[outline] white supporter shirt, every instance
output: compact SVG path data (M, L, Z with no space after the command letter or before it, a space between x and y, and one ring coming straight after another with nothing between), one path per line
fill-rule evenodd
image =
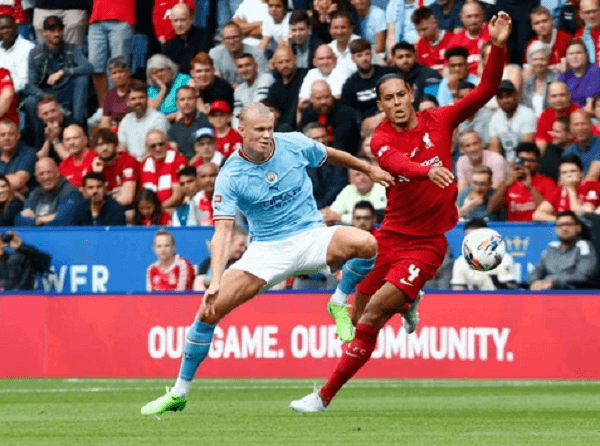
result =
M267 17L271 17L268 13L268 3L261 0L243 0L234 14L234 18L241 18L249 23L265 21ZM261 39L253 37L248 37L243 40L243 43L256 46L260 43ZM288 10L293 10L292 0L288 0Z
M356 187L351 184L344 187L330 207L332 211L339 213L342 217L342 222L346 224L350 225L352 221L352 214L355 204L361 201L368 201L373 205L376 210L385 209L387 203L386 196L386 191L384 186L378 183L374 183L373 188L365 195L361 195Z
M289 11L283 19L281 23L277 24L275 23L273 18L271 15L267 15L262 24L262 35L271 37L272 39L270 46L276 48L280 41L284 38L288 36L289 32L289 21L291 14Z
M521 140L524 134L535 133L536 131L537 120L534 111L527 107L519 104L515 113L511 120L507 120L505 112L501 110L496 111L490 120L489 129L489 136L499 138L502 144L504 151L504 156L508 162L514 161L516 157L515 149Z
M166 116L156 110L148 107L146 114L143 118L137 119L134 112L130 112L124 117L119 126L118 135L119 142L126 146L129 153L140 161L146 156L146 136L149 131L155 129L163 131L166 135L169 125Z
M336 66L327 77L318 68L314 68L308 71L303 81L299 94L299 98L303 100L310 98L313 83L318 80L325 80L330 87L334 97L341 97L341 93L343 85L347 79L346 72L343 68L339 68Z
M505 254L501 263L497 268L491 271L477 271L472 269L467 263L462 255L454 262L452 274L451 285L464 286L469 290L476 290L489 291L497 289L491 277L495 275L500 283L516 282L515 267L514 260L511 255Z
M338 67L344 70L346 79L351 75L357 70L356 64L353 62L348 44L344 52L340 52L337 47L337 42L334 40L328 44L332 50L337 59L336 68ZM357 34L352 34L349 42L361 38Z
M24 90L28 83L28 64L29 54L35 45L31 42L19 35L10 49L6 50L0 44L0 66L9 70L14 83L16 92L20 92Z

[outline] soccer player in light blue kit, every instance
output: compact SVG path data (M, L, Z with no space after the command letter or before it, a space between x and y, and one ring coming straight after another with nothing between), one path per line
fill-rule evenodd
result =
M387 186L394 183L393 177L378 167L312 140L299 133L274 133L274 119L268 108L258 102L245 106L240 118L239 130L243 137L243 146L239 151L231 155L218 175L213 196L215 232L211 245L211 268L213 275L196 319L188 331L179 376L174 387L167 390L166 394L142 407L141 414L158 414L168 411L183 410L187 402L186 396L199 365L208 354L216 324L231 311L258 294L291 275L338 270L349 258L356 263L348 274L345 268L343 278L349 288L356 286L372 268L377 248L376 239L369 233L357 228L340 226L328 227L324 225L313 196L312 183L305 170L306 166L317 167L325 162L363 172L373 180ZM225 272L237 206L244 213L248 221L252 241L243 256ZM350 341L353 337L352 328L346 305L339 305L334 312L330 303L328 310L336 320L336 328L345 328L342 340Z

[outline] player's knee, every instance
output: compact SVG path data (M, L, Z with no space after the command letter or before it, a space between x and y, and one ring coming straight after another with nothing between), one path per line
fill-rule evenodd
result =
M358 252L358 256L363 258L367 258L374 257L377 253L377 242L375 237L371 234L367 234L359 240L358 239L356 244Z
M387 313L384 309L381 308L377 305L372 304L368 304L357 322L358 323L369 325L375 328L382 328L388 320Z

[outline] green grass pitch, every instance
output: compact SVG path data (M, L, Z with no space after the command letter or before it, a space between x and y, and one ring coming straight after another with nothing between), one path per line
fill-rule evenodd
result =
M312 390L315 380L196 380L193 386L188 404L183 412L162 414L160 418L140 416L140 406L161 395L172 380L0 380L0 446L54 445L58 446L197 445L487 445L600 445L600 382L586 381L356 380L343 389L325 413L299 414L288 408L289 401L303 396Z

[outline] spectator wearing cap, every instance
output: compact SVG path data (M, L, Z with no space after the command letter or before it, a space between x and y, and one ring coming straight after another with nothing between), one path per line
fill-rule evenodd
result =
M572 101L582 107L586 107L586 109L589 113L593 113L592 106L593 97L600 92L600 68L594 63L590 63L590 58L585 45L583 41L579 39L572 39L567 42L566 55L567 71L559 75L559 80L566 83L570 92Z
M188 165L187 160L178 152L169 146L167 138L165 133L159 130L151 130L146 137L146 145L147 155L140 164L140 188L153 190L156 193L163 209L169 212L173 210L181 203L183 196L179 183L179 179L177 173L184 167Z
M224 159L222 154L216 150L216 145L213 127L207 126L198 129L195 134L195 139L194 148L195 154L190 161L190 164L197 168L206 163L213 163L219 167Z
M437 96L439 87L442 77L436 70L422 65L418 63L414 46L408 42L402 41L392 47L392 57L391 61L392 67L397 68L407 81L412 84L415 91L415 104L419 103L422 96L426 94Z
M200 52L191 60L191 69L190 73L191 77L190 86L195 88L197 100L197 111L207 114L211 103L217 100L223 100L227 102L232 109L234 101L234 91L231 85L226 81L215 75L214 63L208 53L204 52Z
M443 78L439 86L437 97L440 107L442 107L453 103L458 93L458 87L461 82L467 82L477 86L479 80L474 74L469 72L469 53L467 49L463 47L451 47L446 53L446 57L448 69L448 76Z
M88 139L84 128L79 124L73 124L65 128L63 135L63 144L70 155L61 162L59 166L60 175L76 187L81 188L84 175L92 171L92 162L97 156L96 152L88 148Z
M350 50L352 55L352 59L357 67L357 71L348 78L343 85L342 89L341 98L342 102L359 112L361 120L367 117L378 113L377 102L376 85L380 78L385 75L396 71L391 68L384 67L372 64L372 57L373 55L370 42L365 39L356 39L350 43Z
M214 61L214 68L221 78L230 83L233 88L244 81L237 70L236 59L242 54L251 54L256 62L259 73L269 73L268 64L263 52L256 46L247 44L242 41L243 36L240 26L234 22L228 22L221 29L221 43L210 50L209 54L212 61Z
M534 142L536 126L536 118L534 113L531 109L519 104L519 95L513 83L509 80L503 80L500 84L496 97L500 108L494 113L489 124L489 133L490 137L489 150L503 155L507 161L512 162L516 157L515 149L520 142Z
M18 104L17 95L11 74L6 68L0 68L0 121L5 120L13 121L18 127L20 120L17 108Z
M32 42L19 35L19 31L18 26L13 16L4 12L0 12L0 66L8 70L12 77L14 84L14 88L17 93L23 92L28 82L28 57L30 52L35 46Z
M549 62L551 55L551 51L550 47L541 41L537 40L530 44L527 50L527 56L531 73L529 77L522 76L525 80L523 84L521 95L521 103L533 110L538 118L548 106L547 96L549 84L557 80L559 74L549 68Z
M358 152L360 139L360 129L357 123L357 114L353 109L338 101L335 101L328 84L322 80L318 80L312 85L310 104L302 114L302 120L300 124L300 128L304 128L309 122L319 122L324 125L327 130L328 140L328 145L344 151L354 155Z
M108 69L112 83L115 87L107 91L104 102L103 109L103 116L98 127L107 128L117 127L126 114L132 111L127 104L126 97L129 84L131 77L130 67L126 56L118 56L109 60L108 65Z
M267 97L270 85L275 81L270 73L259 73L258 66L253 56L248 53L242 53L236 60L238 71L243 82L237 85L234 91L234 119L237 123L237 116L246 104L253 102L258 102Z
M83 40L87 26L89 0L35 0L35 7L33 17L33 24L38 42L42 40L42 35L45 28L46 20L50 17L58 17L65 25L65 41L80 48L83 48Z
M98 107L103 107L108 87L107 68L107 63L110 57L125 56L128 62L132 57L134 29L136 22L136 0L94 0L91 14L88 34L89 50L89 59L93 66L94 70L92 79L98 100Z
M598 180L600 177L600 138L593 135L591 130L592 126L591 119L588 113L584 109L580 109L573 112L570 117L569 126L569 130L575 142L566 150L564 151L563 156L571 154L577 155L582 161L584 177L588 180Z
M171 40L162 45L162 53L166 55L178 65L181 73L189 73L191 68L190 62L195 55L202 51L209 51L212 46L212 38L207 29L198 27L193 24L193 11L186 3L178 3L171 10L170 18L175 32L175 37Z
M242 144L242 137L239 132L231 127L231 122L232 118L231 109L226 101L218 100L211 104L209 111L208 119L210 123L214 128L214 133L217 151L222 154L224 158L228 158L232 153L241 148Z
M94 133L91 139L91 147L96 151L97 155L92 164L92 171L102 174L106 181L106 189L108 194L123 206L129 206L134 202L136 193L139 170L139 163L134 157L125 151L116 152L119 143L117 135L109 129L101 128Z
M88 92L89 75L93 73L93 66L85 57L80 49L76 46L63 40L64 24L59 16L50 16L44 20L43 40L30 51L29 58L29 82L26 92L28 96L24 104L30 119L35 120L36 125L41 125L35 114L36 105L39 98L45 93L55 94L62 106L71 110L75 120L81 122L85 120Z
M148 106L147 86L144 82L137 80L131 80L126 97L127 105L133 110L124 117L119 126L118 134L121 150L126 150L139 160L143 159L146 154L146 134L153 129L157 129L167 133L169 126L167 119L162 113Z
M74 212L74 218L73 225L80 226L124 226L126 223L125 212L125 208L111 197L107 191L106 180L101 173L93 172L89 172L82 178L82 189L85 200L81 200Z
M177 111L176 98L176 94L178 89L188 84L190 80L190 76L179 72L178 65L168 57L162 54L154 54L147 62L146 74L150 84L148 88L148 105L152 108L158 110L163 114L168 115Z
M191 159L194 155L195 132L200 128L210 125L205 114L197 111L196 106L196 97L194 89L189 86L183 86L177 90L177 112L174 116L175 120L171 124L167 134L170 140L187 159Z
M0 120L0 174L4 175L9 182L13 190L18 193L24 195L32 189L36 184L34 176L35 163L37 158L34 150L24 144L21 140L21 136L17 124L9 120Z
M74 210L83 198L76 187L60 176L58 166L52 158L45 157L38 160L35 166L35 175L39 186L31 192L22 212L15 219L15 226L65 226L72 225L74 220Z

